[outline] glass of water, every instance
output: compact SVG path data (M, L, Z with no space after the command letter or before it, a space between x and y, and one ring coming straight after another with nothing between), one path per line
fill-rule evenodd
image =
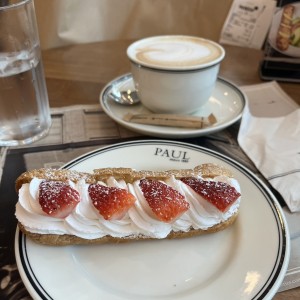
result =
M37 27L33 0L0 0L0 146L12 146L25 145L33 142L47 134L51 125L51 119L46 85L41 56L40 46Z

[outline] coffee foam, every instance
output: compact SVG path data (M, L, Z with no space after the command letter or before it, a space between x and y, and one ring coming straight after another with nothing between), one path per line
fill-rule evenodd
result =
M215 61L223 56L223 51L221 47L216 44L204 39L191 37L167 37L149 38L136 43L129 47L129 56L134 60L142 65L144 64L155 67L166 68L181 68L200 67Z

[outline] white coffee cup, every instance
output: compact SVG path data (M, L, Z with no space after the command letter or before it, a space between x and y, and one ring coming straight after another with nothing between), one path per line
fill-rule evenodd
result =
M135 87L143 105L153 112L160 113L171 113L188 114L196 111L207 103L214 89L218 74L220 63L225 55L224 49L218 44L209 40L193 36L171 35L151 37L139 40L130 45L127 50L127 55L131 63L131 69Z

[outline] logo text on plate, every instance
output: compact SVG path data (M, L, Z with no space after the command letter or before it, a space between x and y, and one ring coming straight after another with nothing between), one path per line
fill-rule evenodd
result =
M155 151L155 155L158 156L169 158L172 161L188 162L190 158L189 159L187 151L178 150L174 150L165 148L159 148L157 147Z

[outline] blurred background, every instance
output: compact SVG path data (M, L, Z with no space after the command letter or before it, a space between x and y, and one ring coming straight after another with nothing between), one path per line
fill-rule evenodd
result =
M221 30L233 0L212 1L208 0L106 0L34 0L42 49L47 49L77 43L85 43L104 40L125 39L136 39L148 36L166 34L177 34L196 35L218 41L220 36Z

